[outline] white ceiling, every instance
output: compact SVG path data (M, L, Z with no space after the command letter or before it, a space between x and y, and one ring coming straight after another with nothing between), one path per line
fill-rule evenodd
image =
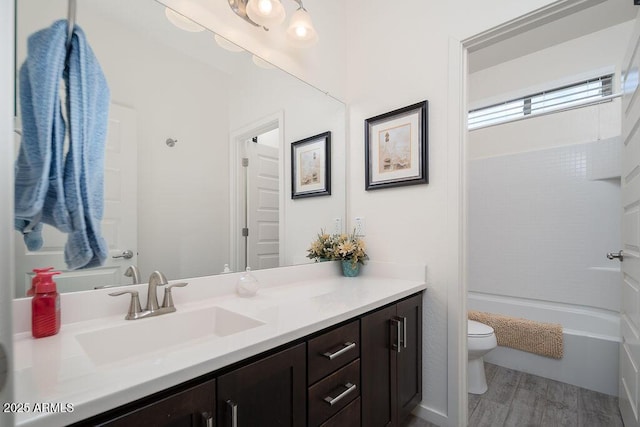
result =
M471 73L542 50L549 47L634 19L640 7L634 5L632 0L608 0L601 3L557 20L527 31L471 53L469 57L469 72Z

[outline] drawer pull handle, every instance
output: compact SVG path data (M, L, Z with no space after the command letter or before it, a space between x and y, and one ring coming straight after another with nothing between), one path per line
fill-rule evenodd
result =
M402 322L402 329L403 333L402 344L403 348L407 348L407 318L405 317L400 317L400 318Z
M206 427L212 427L214 426L213 421L213 417L210 413L206 412L203 412L202 415L203 420L205 423Z
M402 344L402 331L401 333L402 324L401 320L397 318L393 318L389 321L396 326L396 332L395 343L391 345L392 349L399 353L401 352Z
M237 419L238 413L238 405L232 401L230 400L225 401L231 410L231 426L233 427L237 427L238 425Z
M333 360L335 358L356 347L356 343L352 342L346 342L342 345L345 346L341 349L333 353L327 352L323 353L323 356L327 357L329 360Z
M343 386L347 389L334 398L330 396L325 397L323 400L332 406L337 403L341 400L346 396L356 390L357 386L354 384L348 382Z

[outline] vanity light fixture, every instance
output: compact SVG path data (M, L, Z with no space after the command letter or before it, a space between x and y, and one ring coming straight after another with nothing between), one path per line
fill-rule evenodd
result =
M262 27L266 32L271 27L281 24L285 18L285 13L284 8L280 0L228 0L230 7L234 13L252 25L258 27ZM318 41L318 35L312 23L310 15L303 5L302 0L293 0L299 5L298 9L293 13L288 27L286 31L287 37L296 45L300 47L310 47Z

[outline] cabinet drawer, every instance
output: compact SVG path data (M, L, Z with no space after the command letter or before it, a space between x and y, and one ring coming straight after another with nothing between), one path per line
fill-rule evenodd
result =
M308 341L308 383L313 384L327 375L359 357L360 349L359 321L355 321L335 329Z
M309 410L309 426L317 426L344 408L352 401L360 395L360 361L357 359L309 388L309 402L308 406Z
M361 412L360 397L357 398L339 412L324 423L320 427L361 427Z

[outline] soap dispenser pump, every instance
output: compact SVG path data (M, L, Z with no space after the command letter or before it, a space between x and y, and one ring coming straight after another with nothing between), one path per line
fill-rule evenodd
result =
M27 297L31 297L35 295L35 292L37 285L41 278L41 273L52 271L55 267L47 267L43 268L36 268L32 270L35 274L32 279L31 284L31 288L27 291L26 295Z
M32 300L32 334L34 338L40 338L58 334L61 322L60 309L60 299L56 288L56 284L51 277L61 273L56 271L39 272L40 280L36 283L35 295Z
M247 267L246 270L238 280L236 287L236 291L239 296L244 297L250 297L255 296L258 290L259 284L257 279L252 275L250 267Z

